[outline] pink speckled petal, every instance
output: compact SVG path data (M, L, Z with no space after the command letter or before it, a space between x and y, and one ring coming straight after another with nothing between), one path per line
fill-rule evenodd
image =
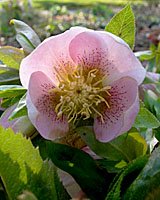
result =
M56 84L58 83L55 70L54 69L55 66L62 73L64 73L63 68L66 67L68 62L70 63L70 67L71 69L75 67L72 60L69 55L68 46L70 42L78 33L82 32L87 29L80 27L74 27L76 28L72 28L64 33L49 38L43 41L32 53L22 60L20 67L20 77L22 84L25 88L28 88L28 85L31 74L36 71L41 71L45 73L50 79L54 81L55 85Z
M138 82L133 79L129 77L124 77L116 81L111 85L111 89L109 91L111 95L110 99L107 101L109 101L110 109L106 108L104 108L103 119L104 119L104 123L102 123L100 117L97 117L94 122L94 129L97 139L103 142L106 142L111 140L121 134L123 129L125 131L130 129L135 118L135 114L133 115L129 114L130 118L127 118L127 115L125 117L125 114L132 106L135 102L137 97L138 91ZM137 108L138 104L136 103L134 107L136 110L136 114L137 112Z
M116 73L113 71L112 75L106 79L107 83L110 83L115 81L124 76L129 76L137 80L138 84L142 83L143 79L144 80L146 73L146 71L139 61L134 55L131 49L130 48L123 40L116 36L110 33L102 31L96 33L103 39L104 45L106 45L108 49L108 60L115 66L117 67L118 73Z
M104 42L102 38L94 31L87 31L79 34L72 40L69 46L70 55L74 61L75 62L79 64L83 63L84 69L88 71L94 68L97 68L100 72L100 73L104 75L104 74L111 75L114 71L114 73L118 73L117 69L116 68L112 63L112 60L109 60L108 57L108 51L109 51L108 47ZM111 40L107 41L110 42L110 41Z
M108 76L103 82L104 85L110 84L116 80L120 79L120 78L125 76L129 76L135 79L140 84L143 80L145 76L146 71L138 60L134 55L132 51L129 47L123 40L118 37L104 31L86 31L77 35L71 42L69 46L70 55L75 62L81 64L83 60L85 69L89 69L96 68Z
M27 106L29 114L30 119L37 129L42 136L47 139L54 140L58 138L62 137L65 135L69 128L66 116L63 116L59 118L57 118L57 113L56 115L55 109L57 98L59 98L57 93L49 92L47 92L51 89L55 88L55 87L49 78L42 72L38 71L39 72L34 72L31 76L29 83L29 87L28 92L29 97L27 97ZM29 109L33 109L33 107L36 112L34 113Z
M125 112L124 113L123 126L119 132L116 136L118 136L128 131L132 126L139 111L139 96L137 93L137 97L133 105Z

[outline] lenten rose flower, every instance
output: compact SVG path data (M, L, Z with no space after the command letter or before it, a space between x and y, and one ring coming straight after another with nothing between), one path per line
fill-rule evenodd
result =
M0 125L1 125L6 129L10 127L11 127L14 132L16 133L20 132L25 136L30 136L36 131L34 126L32 124L28 117L29 116L24 116L14 119L10 121L8 121L8 120L12 113L15 109L17 105L17 103L12 106L6 109L5 110L1 116L0 119Z
M138 86L143 80L145 76L145 70L136 58L128 45L120 38L110 33L103 31L95 31L80 27L74 27L69 30L61 34L49 38L43 41L30 55L23 59L20 68L20 77L23 87L28 88L27 97L27 107L30 120L44 138L52 140L65 136L69 129L69 125L75 124L77 119L81 118L84 120L94 118L94 129L97 139L101 141L106 142L122 134L130 129L134 121L139 109Z
M156 90L156 85L153 83L146 83L148 84L144 84L140 85L139 90L139 95L141 100L143 101L144 99L144 95L143 91L150 91L154 93L157 97L160 97L160 93ZM160 74L152 72L147 72L146 75L152 80L154 81L152 82L159 82L160 78Z

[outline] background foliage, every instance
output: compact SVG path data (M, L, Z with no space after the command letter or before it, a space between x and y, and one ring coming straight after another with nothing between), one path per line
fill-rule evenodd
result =
M115 200L126 199L132 200L137 199L158 199L160 182L159 180L160 172L160 161L159 157L160 151L159 143L160 139L160 117L159 113L160 109L160 79L154 80L151 76L147 75L142 85L152 84L155 90L143 90L143 101L140 101L140 110L133 126L128 132L107 143L100 143L95 137L93 128L89 126L85 126L77 127L76 131L84 141L101 159L94 159L86 153L78 149L68 146L51 142L44 139L39 135L31 139L26 136L24 137L21 133L15 134L11 128L6 130L0 125L0 199L53 199L58 200L71 198L63 186L57 174L57 168L63 170L72 175L83 191L89 199ZM95 29L104 29L121 37L133 48L135 39L135 19L130 4L126 5L118 14L111 19L116 10L106 5L95 5L91 8L79 6L77 10L72 7L55 4L45 13L40 17L39 12L26 2L16 1L11 1L2 5L2 14L4 21L1 19L1 44L15 44L16 47L0 47L0 58L1 62L0 71L0 98L2 98L1 107L8 109L13 105L17 104L9 119L10 120L19 118L23 116L27 116L26 103L26 90L21 85L19 79L19 66L22 59L31 52L44 38L64 31L71 26L80 25ZM152 36L156 37L152 32L148 37L153 44L149 47L150 44L142 45L143 50L148 51L139 51L134 54L142 61L148 72L160 72L160 48L158 36L154 41ZM153 18L154 25L159 23L158 18ZM13 19L9 22L14 26L8 25L10 17L17 19ZM140 44L134 48L141 50ZM39 17L39 24L36 23L36 17ZM18 19L23 19L27 24ZM15 37L18 43L14 43ZM118 27L115 32L114 26ZM26 24L33 25L32 28ZM38 35L32 30L35 29ZM21 46L23 50L18 49ZM125 20L128 19L126 25ZM144 17L144 22L147 18Z

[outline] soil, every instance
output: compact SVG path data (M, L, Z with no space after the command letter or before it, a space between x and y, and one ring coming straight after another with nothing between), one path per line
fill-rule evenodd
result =
M106 24L113 15L119 11L122 7L112 6L107 6L107 16L105 13L106 11L103 11L103 7L100 7L100 13L95 9L91 8L87 8L81 7L83 8L66 7L67 11L66 13L58 13L53 15L54 10L52 9L52 15L51 11L45 10L40 12L34 9L34 14L31 14L28 10L24 15L19 14L19 16L22 16L22 20L29 24L38 34L43 41L47 37L58 34L66 30L71 26L80 25L85 26L89 28L95 29L99 29L103 30ZM136 35L135 46L134 51L139 51L148 50L151 44L157 45L160 40L160 3L154 4L149 4L143 5L133 5L132 8L135 16L136 26ZM0 45L6 45L19 46L15 39L15 34L13 29L8 28L8 34L0 33ZM20 8L20 12L24 12L24 8ZM63 12L62 6L60 12ZM94 17L93 12L96 12ZM10 26L7 23L6 26ZM10 14L7 15L10 17ZM38 24L37 22L38 19Z

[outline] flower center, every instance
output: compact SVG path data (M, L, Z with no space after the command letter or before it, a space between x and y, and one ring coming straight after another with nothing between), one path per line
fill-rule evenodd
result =
M101 103L105 103L108 108L110 108L109 104L106 99L107 98L104 98L106 95L111 96L109 92L108 91L111 87L109 86L103 87L102 82L107 76L107 75L103 76L99 81L97 74L99 70L97 69L93 69L88 72L88 74L86 74L83 67L83 62L82 64L77 66L76 70L72 73L69 68L69 63L68 65L68 69L67 76L64 78L59 72L55 66L55 68L59 82L59 86L56 88L49 90L49 92L57 91L60 95L60 99L58 104L56 105L55 110L59 118L63 113L67 116L69 124L72 121L74 124L78 117L83 117L83 120L85 120L96 114L101 117L101 121L104 123L103 117L100 111L99 107Z

